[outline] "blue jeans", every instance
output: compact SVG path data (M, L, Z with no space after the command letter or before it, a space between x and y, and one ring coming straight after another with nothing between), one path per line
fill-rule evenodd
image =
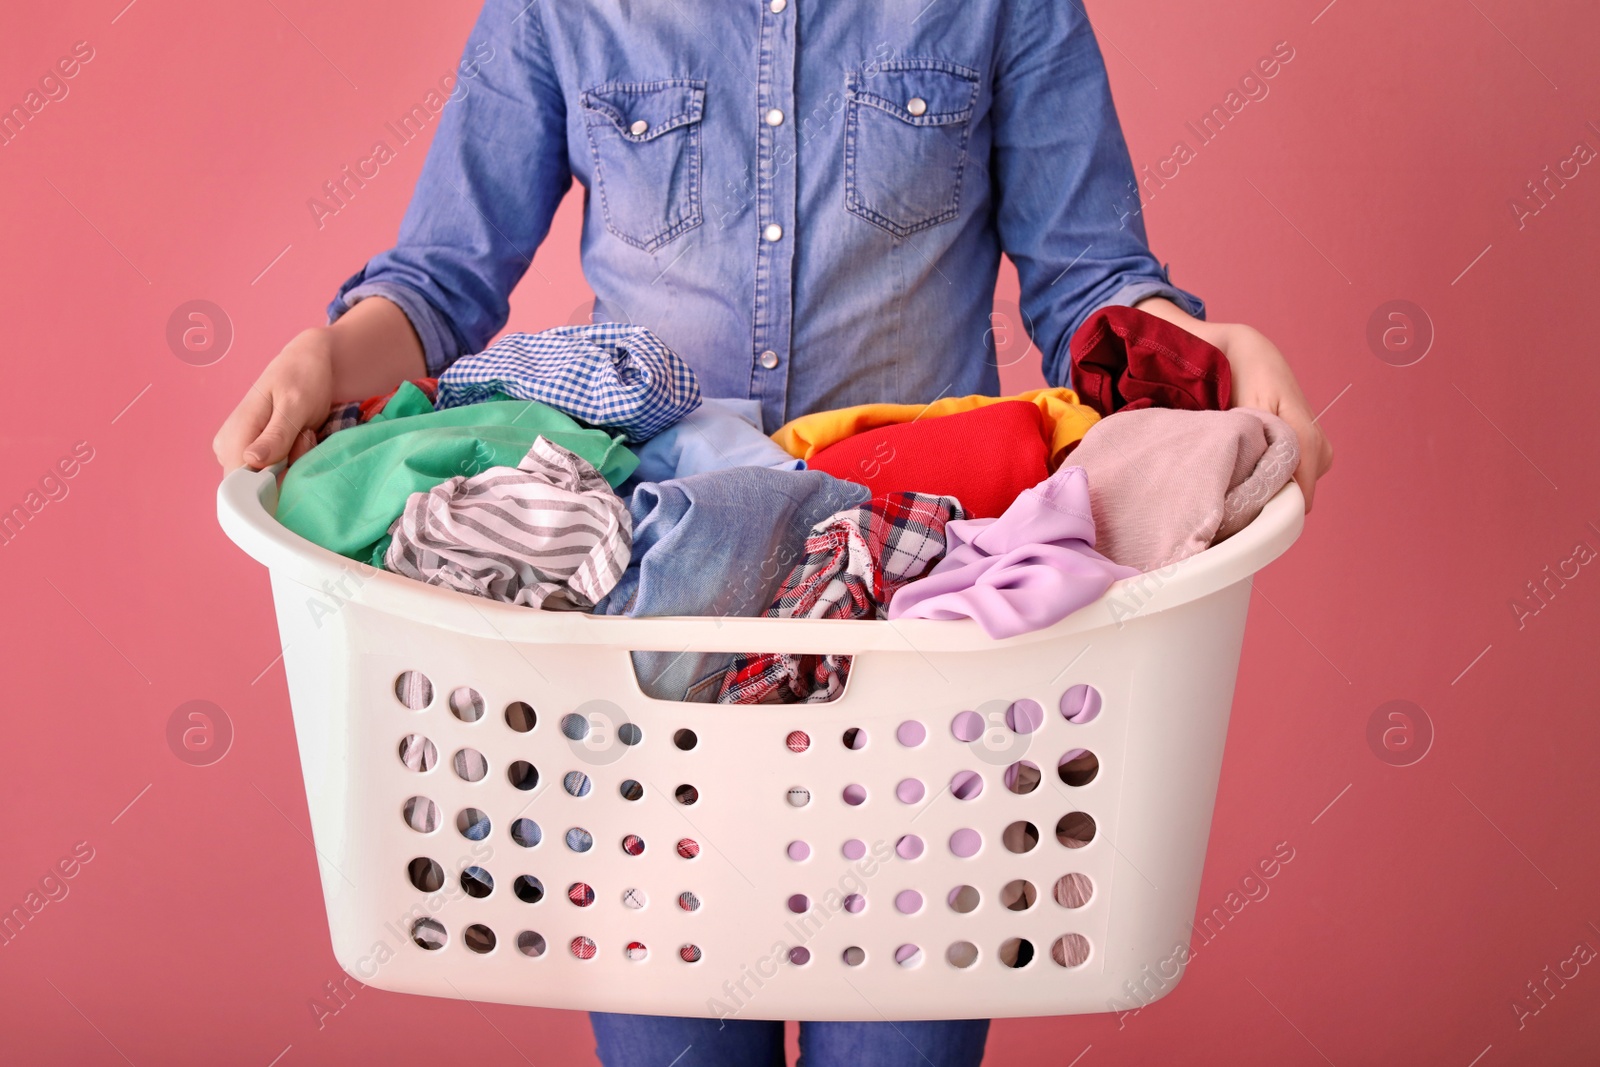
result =
M784 1023L777 1021L699 1019L592 1012L590 1016L602 1067L785 1067ZM990 1020L888 1022L801 1022L799 1067L978 1067L982 1060Z

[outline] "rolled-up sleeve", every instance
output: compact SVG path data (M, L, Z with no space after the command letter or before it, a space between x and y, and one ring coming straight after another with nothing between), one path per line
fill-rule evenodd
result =
M1171 284L1167 272L1149 250L1132 165L1114 107L1101 53L1086 15L1078 3L1032 0L1016 5L1003 38L994 76L994 142L992 163L997 199L997 221L1002 247L1018 270L1023 310L1034 342L1042 350L1045 378L1053 385L1068 384L1070 337L1098 307L1132 304L1152 296L1164 296L1199 318L1205 314L1201 299Z
M377 255L343 284L327 310L330 324L361 299L379 295L396 303L408 317L421 340L429 374L436 376L461 354L481 351L508 320L510 293L526 272L572 179L567 153L565 106L543 36L539 7L520 0L487 0L467 43L451 100L445 107L394 248Z

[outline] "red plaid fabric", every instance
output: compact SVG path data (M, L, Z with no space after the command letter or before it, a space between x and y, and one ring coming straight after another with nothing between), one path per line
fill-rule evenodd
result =
M917 493L893 493L837 514L812 529L806 541L806 556L787 576L765 617L790 618L883 618L890 599L899 587L922 576L945 552L945 524L965 516L956 498ZM734 704L820 702L833 699L842 691L850 665L849 656L764 653L738 655L725 676L717 702Z
M387 394L358 401L339 402L332 405L327 418L316 434L319 443L334 433L369 421L384 408L397 390L392 390ZM438 379L433 378L411 380L414 385L431 401L436 400Z

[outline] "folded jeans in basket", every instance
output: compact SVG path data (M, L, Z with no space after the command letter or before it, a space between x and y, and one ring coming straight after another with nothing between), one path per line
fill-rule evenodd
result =
M598 614L640 616L704 615L736 617L759 617L773 601L781 581L805 555L805 538L813 526L837 512L866 502L867 489L815 471L780 471L759 467L738 467L666 482L641 484L628 503L633 527L632 561L619 583L595 609ZM634 651L633 660L642 691L657 699L714 702L734 652Z

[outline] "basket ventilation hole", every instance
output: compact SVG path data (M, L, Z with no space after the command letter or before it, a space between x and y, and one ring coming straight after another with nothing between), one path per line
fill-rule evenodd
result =
M462 722L471 723L479 722L485 712L485 703L483 697L473 688L462 686L452 691L448 699L448 704L453 715Z
M535 727L537 720L536 712L530 704L522 701L514 701L505 708L504 716L507 726L514 731L520 733L530 732Z
M968 770L957 771L950 781L950 790L955 797L960 800L971 800L981 794L983 787L982 777L977 772Z
M628 834L623 837L621 841L622 850L629 856L641 856L645 850L645 840L637 834Z
M532 931L521 931L516 938L516 945L519 952L528 957L535 958L542 956L548 948L545 938L539 933Z
M571 827L566 833L565 837L566 843L571 851L581 853L589 851L593 843L592 835L586 830L580 827Z
M843 901L843 905L846 911L851 914L858 914L866 908L866 901L864 896L860 894L848 894Z
M1077 787L1086 785L1093 781L1099 771L1099 762L1094 753L1084 749L1073 749L1064 754L1058 766L1058 773L1063 783L1069 786Z
M479 866L470 866L462 870L460 877L460 884L468 896L479 899L487 897L493 892L494 882L491 874L485 869Z
M921 964L923 957L922 949L914 944L902 944L896 949L894 958L897 964L908 969L917 967Z
M632 779L626 779L619 785L619 792L623 799L630 802L634 802L643 798L644 792L642 784Z
M866 854L866 846L860 839L849 839L842 844L841 852L846 859L853 861L861 859Z
M984 735L984 722L982 718L976 711L965 710L960 712L952 719L951 730L954 737L959 741L970 743L978 740Z
M455 753L453 759L453 765L456 775L467 782L476 782L482 780L487 774L487 762L484 756L476 750L469 748L462 748Z
M631 941L624 947L624 954L627 959L634 962L644 961L648 955L648 951L647 947L644 943L637 941Z
M545 891L541 881L536 877L529 875L519 875L513 882L513 892L519 900L532 905L543 901Z
M699 798L697 787L690 784L681 784L674 790L674 796L678 803L687 806L695 804Z
M925 843L918 835L908 834L901 837L896 844L896 853L901 859L914 860L921 856L925 850Z
M507 778L515 788L522 791L528 791L536 788L539 782L539 772L532 764L522 760L516 760L507 769Z
M951 909L960 914L972 913L978 906L981 899L981 894L975 887L968 885L960 885L953 888L948 895L947 901Z
M429 706L433 699L433 683L419 671L409 670L399 674L394 684L394 692L401 704L412 710L422 710Z
M484 840L489 835L491 828L491 822L487 814L480 809L472 808L466 808L459 812L456 821L457 829L462 835L470 840L479 841Z
M677 902L681 910L688 912L696 912L701 906L701 902L697 895L691 891L686 891L678 895Z
M577 771L569 771L564 775L563 786L566 792L575 797L585 797L591 790L592 784L590 778L584 773Z
M845 949L842 954L842 958L845 964L852 967L860 966L866 960L866 952L861 948L856 946L852 946Z
M913 748L922 744L926 740L927 730L922 722L915 720L906 720L899 725L896 732L897 739L902 746Z
M923 903L923 896L917 891L912 889L903 890L896 895L895 902L896 909L903 914L914 914L921 910Z
M403 804L403 817L408 826L419 833L431 833L439 828L441 820L439 808L431 799L414 795Z
M862 805L867 800L867 792L864 786L857 784L848 784L842 792L842 798L846 804L854 807Z
M560 728L563 735L570 740L581 741L588 736L590 729L589 721L582 715L575 713L569 713L561 717Z
M786 746L789 751L798 754L807 751L810 746L810 737L805 731L795 730L788 733L786 740Z
M799 862L808 859L810 854L810 846L805 841L797 840L789 843L786 852L788 856L792 861Z
M542 830L536 822L527 818L519 818L513 822L510 829L511 837L516 844L525 848L531 848L536 846L542 841Z
M1088 876L1080 873L1070 873L1057 880L1054 886L1053 892L1056 902L1067 908L1078 908L1087 904L1093 895L1093 885Z
M949 946L946 953L946 959L953 966L959 969L965 969L971 967L978 959L978 950L973 943L965 941L958 941Z
M586 883L578 882L569 886L568 897L571 903L581 908L593 905L595 898L595 893L592 887Z
M698 742L697 736L693 730L684 728L676 731L673 738L674 744L679 750L688 751L694 749Z
M1031 882L1023 879L1018 879L1005 884L1000 893L1000 901L1007 909L1015 911L1024 911L1033 906L1037 899L1037 891Z
M1102 709L1102 697L1099 691L1091 685L1079 684L1067 689L1061 696L1059 705L1061 713L1068 721L1077 724L1085 724L1096 718Z
M1058 938L1052 945L1051 954L1053 961L1063 967L1077 967L1086 962L1089 956L1090 946L1086 938L1079 934L1073 933Z
M448 936L444 926L436 920L429 918L424 918L413 923L411 930L411 935L414 942L425 950L438 950L446 944Z
M641 889L631 887L623 890L622 899L624 906L632 910L642 910L648 903L647 894Z
M982 847L982 835L977 831L970 828L961 828L953 832L949 842L949 846L952 853L959 858L972 858Z
M1039 833L1037 827L1029 821L1016 821L1009 824L1002 833L1002 841L1007 850L1016 854L1024 854L1031 851L1039 842Z
M926 791L924 784L917 778L907 778L899 782L896 787L896 797L904 804L916 804L924 798Z
M1022 699L1011 704L1005 714L1006 725L1014 732L1020 734L1031 734L1042 726L1044 719L1044 709L1038 702L1030 699Z
M1059 843L1068 848L1079 848L1085 846L1094 839L1097 827L1094 818L1083 812L1071 812L1061 818L1056 827L1056 835Z
M421 772L431 771L437 762L437 749L433 742L420 734L409 734L401 740L398 751L399 757L403 765L412 771Z
M444 873L442 867L434 860L424 857L417 857L410 861L407 869L410 882L417 890L428 893L436 892L444 886Z
M865 748L868 740L867 732L863 728L852 727L845 730L842 735L843 746L850 750L860 750Z
M1043 779L1039 766L1030 761L1023 760L1009 765L1004 774L1005 787L1014 794L1025 795L1034 791Z
M808 897L803 894L794 894L789 897L787 901L788 910L796 914L804 914L810 910L810 902Z
M788 956L790 962L797 966L803 966L810 962L811 955L809 950L803 946L797 946L790 949Z
M570 951L575 958L586 960L594 958L596 951L596 944L591 938L581 935L572 939L570 943Z
M697 946L693 944L685 944L680 947L679 954L681 959L687 963L695 963L700 961L703 955L701 949Z
M1026 967L1032 961L1034 953L1033 945L1029 940L1021 938L1010 938L1003 942L999 951L1000 960L1005 966L1018 969Z
M474 924L467 927L463 932L463 940L467 948L471 951L478 954L488 954L496 947L496 936L490 928L481 924Z

